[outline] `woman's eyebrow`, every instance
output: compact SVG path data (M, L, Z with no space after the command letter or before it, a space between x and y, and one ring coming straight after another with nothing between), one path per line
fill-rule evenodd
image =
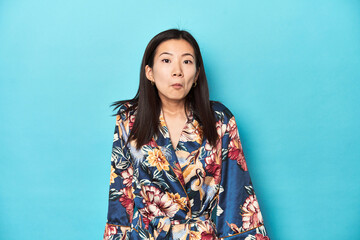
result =
M184 56L190 56L194 58L195 59L193 55L190 53L185 53L181 55ZM159 56L159 57L164 54L174 55L172 53L166 52L162 52Z
M181 55L184 56L188 56L188 55L192 57L194 59L195 59L193 55L190 53L185 53Z

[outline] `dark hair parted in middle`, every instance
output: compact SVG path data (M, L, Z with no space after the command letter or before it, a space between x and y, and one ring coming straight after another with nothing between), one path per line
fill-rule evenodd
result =
M143 144L147 144L155 134L159 134L159 119L161 108L161 101L156 86L151 84L145 74L145 66L153 67L154 60L156 49L162 42L173 39L182 39L187 41L193 48L195 55L196 68L199 73L196 87L192 87L185 99L184 110L193 109L193 116L199 123L203 131L203 136L208 140L211 145L215 145L218 137L216 129L216 120L210 102L208 85L200 49L194 37L187 31L175 29L170 29L160 33L153 37L147 46L143 57L140 72L140 81L138 90L134 98L129 100L116 101L111 106L115 106L114 110L118 108L125 102L129 102L134 105L125 111L137 109L136 118L129 136L128 141L132 140L136 140L136 146L139 150Z

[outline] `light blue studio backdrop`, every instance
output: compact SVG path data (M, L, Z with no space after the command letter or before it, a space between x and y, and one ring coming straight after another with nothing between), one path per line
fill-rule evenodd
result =
M360 2L344 0L332 1L176 1L92 1L2 0L0 4L0 143L1 147L0 188L0 239L102 239L106 218L110 173L110 157L115 120L109 107L110 102L133 97L137 91L140 62L147 43L158 32L175 27L190 31L199 42L204 60L212 98L223 102L236 116L247 162L269 234L274 240L335 239L360 239L360 191L359 187L360 147L359 107L360 95Z

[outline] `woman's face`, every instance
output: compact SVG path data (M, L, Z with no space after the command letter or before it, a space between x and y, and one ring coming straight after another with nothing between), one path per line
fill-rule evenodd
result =
M193 48L186 40L180 39L173 39L162 42L158 47L155 52L153 67L151 69L147 64L145 70L146 76L149 80L154 82L160 98L162 102L184 101L191 88L198 77L198 72L196 71L195 56Z

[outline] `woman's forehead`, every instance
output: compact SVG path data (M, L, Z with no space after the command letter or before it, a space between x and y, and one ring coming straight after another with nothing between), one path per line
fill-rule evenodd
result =
M156 50L156 55L159 56L163 54L176 55L190 55L194 56L194 50L190 43L183 39L169 39L171 40L167 40L158 45L158 46Z

